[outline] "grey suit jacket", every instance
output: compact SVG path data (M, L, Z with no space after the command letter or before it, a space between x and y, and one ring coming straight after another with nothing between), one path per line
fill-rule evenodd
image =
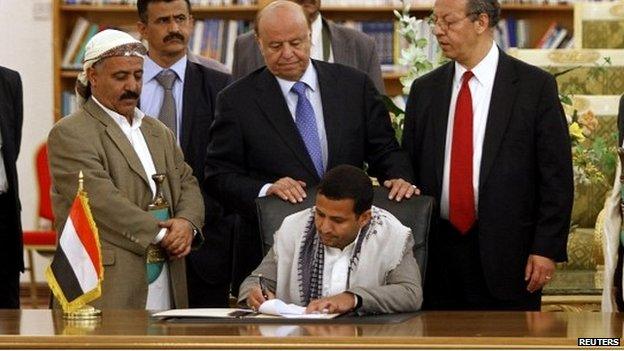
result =
M52 178L52 199L57 232L61 233L77 190L79 171L84 173L84 186L87 191L93 216L99 231L104 269L103 295L94 304L97 308L144 309L147 296L146 267L146 249L159 230L158 221L146 210L152 198L147 176L135 151L127 138L113 119L90 98L81 110L60 120L53 128L48 136L49 159ZM201 228L204 220L204 208L199 186L176 143L174 134L163 124L155 118L144 118L140 127L154 162L156 171L168 175L163 188L164 196L171 206L174 217L187 219L197 228ZM171 260L169 266L172 297L176 308L186 307L188 303L184 260Z
M227 66L220 62L214 59L205 57L204 56L196 55L189 50L187 53L187 58L189 61L197 63L205 67L224 73L229 74L231 70Z
M374 40L367 35L361 32L323 19L323 25L328 26L331 38L331 46L334 58L334 62L346 65L360 70L366 73L374 83L376 88L382 94L386 93L381 72L381 68L377 54ZM262 56L253 31L240 35L235 42L232 72L232 78L236 80L248 74L265 65L264 59Z
M421 306L423 298L419 268L413 254L414 239L410 234L407 245L409 249L404 252L403 257L398 266L386 274L386 284L378 287L351 287L345 291L356 294L362 298L362 306L356 311L360 314L379 314L409 312L418 311ZM271 248L259 266L242 283L239 291L239 303L244 303L253 287L259 284L257 278L260 274L266 279L270 289L275 292L277 275L277 265L273 248Z

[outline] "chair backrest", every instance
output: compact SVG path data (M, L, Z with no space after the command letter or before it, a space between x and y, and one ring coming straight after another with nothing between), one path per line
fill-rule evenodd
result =
M52 209L50 192L51 186L51 178L48 161L47 150L47 144L43 143L37 150L36 157L36 167L39 192L39 217L53 221L54 217Z
M413 251L421 272L421 278L424 282L427 258L428 237L435 200L428 196L418 196L398 202L388 199L388 190L383 187L375 187L373 204L390 212L404 225L411 228L415 243ZM259 225L265 255L273 244L273 235L281 225L285 217L297 212L313 206L316 195L316 189L307 189L308 196L302 203L292 204L273 196L261 197L256 200Z

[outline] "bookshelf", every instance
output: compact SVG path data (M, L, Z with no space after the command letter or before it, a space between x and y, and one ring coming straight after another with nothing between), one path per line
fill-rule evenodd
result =
M54 107L55 119L61 118L62 91L73 89L77 74L76 70L66 70L61 67L64 50L73 28L78 18L82 17L93 23L121 26L132 26L137 20L136 7L132 5L72 5L64 4L63 0L53 0L53 51ZM525 19L529 25L529 42L532 46L536 44L552 22L556 22L571 30L574 22L573 5L568 5L503 4L502 9L502 18L512 16L518 19ZM394 20L393 10L402 10L392 6L332 6L322 6L323 17L337 21L354 20L358 21L385 20ZM196 20L211 19L230 19L253 20L258 8L271 0L259 0L260 5L198 6L193 6L193 14ZM401 86L399 82L400 72L385 72L384 77L387 93L391 95L398 95L401 91ZM419 17L424 17L429 15L431 11L431 5L417 5L411 7L411 13Z

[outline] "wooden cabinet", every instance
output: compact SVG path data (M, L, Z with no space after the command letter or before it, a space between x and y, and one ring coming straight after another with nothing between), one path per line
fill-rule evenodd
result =
M61 118L61 95L63 91L72 90L78 73L74 70L65 70L61 68L62 57L74 25L79 17L83 17L94 23L109 25L121 25L126 26L134 24L138 19L136 7L128 5L65 5L62 0L53 0L53 44L54 110L56 119ZM526 19L529 24L529 43L535 45L551 23L555 21L570 30L573 28L573 7L569 5L511 5L503 5L502 17L512 16L518 19ZM371 20L394 20L393 7L383 6L324 6L322 10L324 17L337 21L350 20L364 21ZM258 7L254 5L250 6L232 5L231 6L209 7L194 6L192 11L195 18L200 19L212 18L253 20ZM398 95L401 91L401 86L399 82L400 72L383 73L388 95ZM418 17L424 17L429 15L431 11L431 6L412 6L411 12ZM260 0L260 6L269 0Z

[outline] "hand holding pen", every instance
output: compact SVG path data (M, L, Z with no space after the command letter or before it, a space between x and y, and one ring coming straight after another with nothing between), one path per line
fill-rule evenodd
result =
M258 277L259 283L263 298L266 300L268 300L270 291L269 290L265 280L262 274L259 274Z
M251 289L247 298L247 304L251 309L257 310L261 304L268 300L275 298L274 294L270 289L266 278L265 278L260 274L256 276L258 279L258 284Z

